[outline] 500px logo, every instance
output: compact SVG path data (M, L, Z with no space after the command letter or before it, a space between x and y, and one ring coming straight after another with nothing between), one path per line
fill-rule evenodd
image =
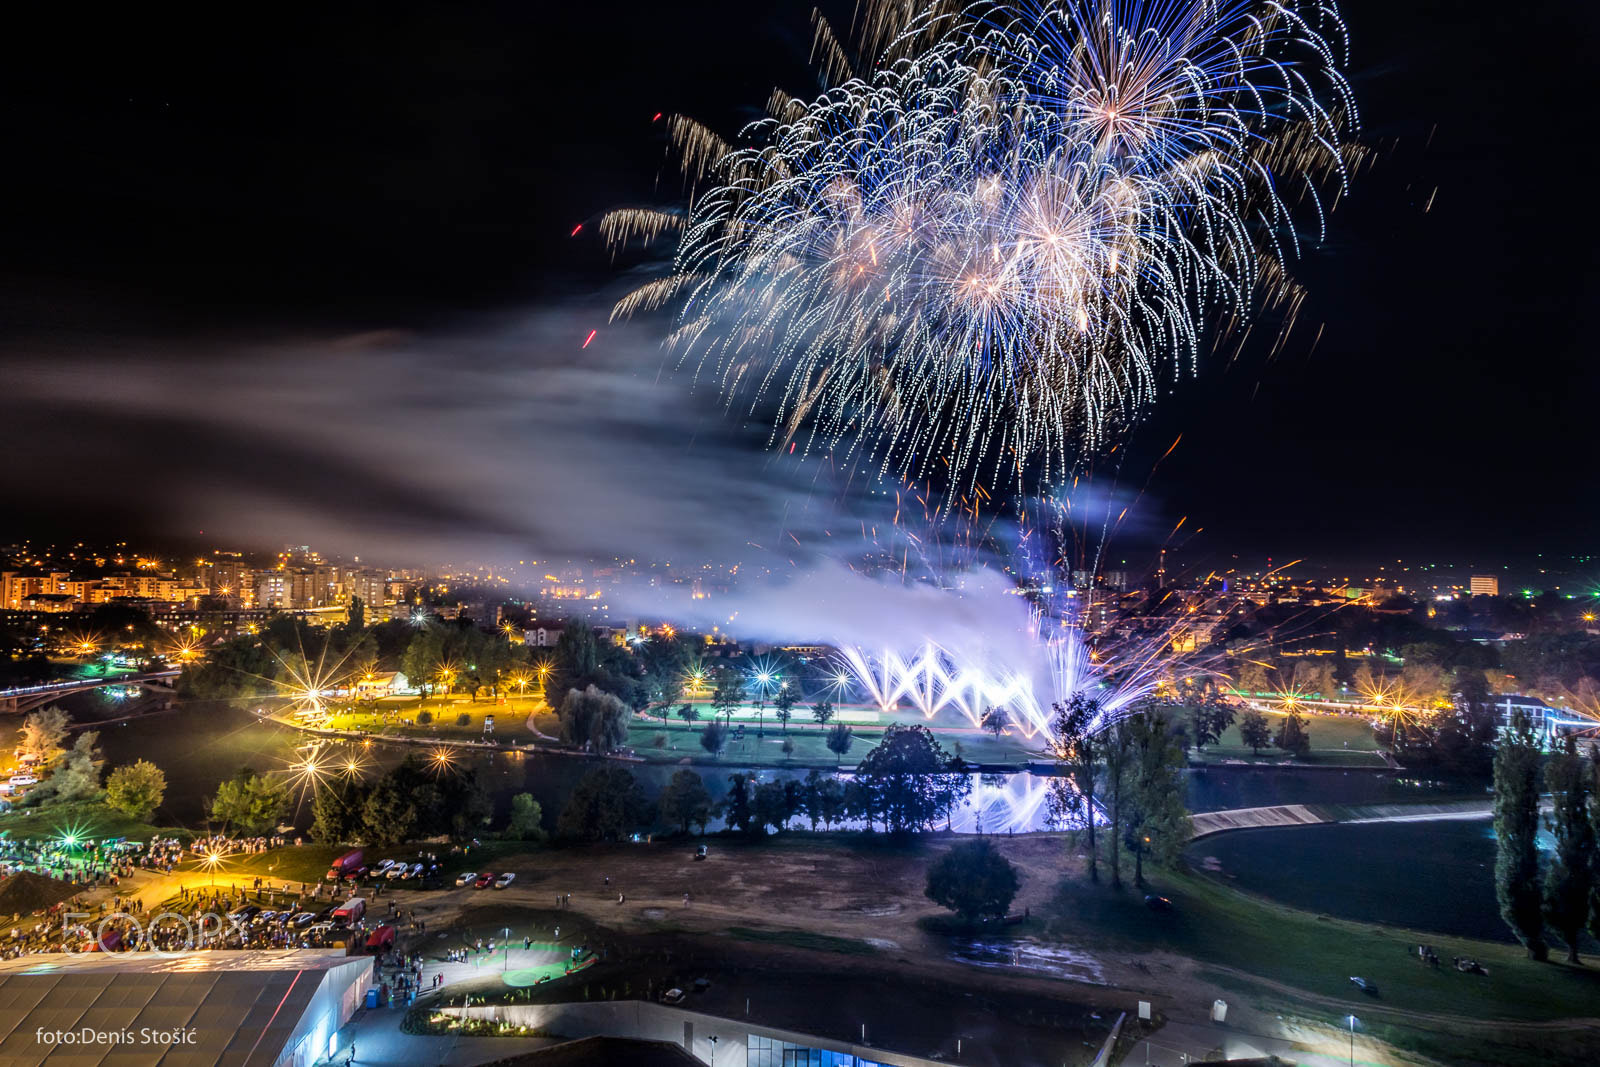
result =
M242 945L247 938L246 924L241 918L208 911L196 916L164 911L141 917L117 910L103 916L93 930L83 921L91 918L91 912L67 912L63 914L63 943L79 938L108 951L120 948L147 950L163 956L176 957L203 947L221 945L230 934L237 935Z

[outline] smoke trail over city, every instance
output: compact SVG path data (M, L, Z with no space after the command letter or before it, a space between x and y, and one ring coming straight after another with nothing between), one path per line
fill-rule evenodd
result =
M66 361L47 348L13 355L13 396L23 430L11 469L55 469L63 483L95 473L127 434L157 438L161 460L135 477L96 480L96 510L115 509L155 495L191 530L257 547L314 542L331 551L394 560L644 559L698 564L711 559L787 568L824 548L852 549L893 522L893 500L864 493L844 502L846 478L823 459L768 458L743 430L669 376L659 375L655 345L625 327L608 330L585 350L578 345L597 318L577 312L542 312L432 335L382 331L350 337L284 341L158 341L99 352L80 344ZM67 419L79 427L68 439L43 433ZM52 440L48 450L30 455L28 440ZM211 359L191 361L193 348L206 348ZM198 450L196 440L222 442Z

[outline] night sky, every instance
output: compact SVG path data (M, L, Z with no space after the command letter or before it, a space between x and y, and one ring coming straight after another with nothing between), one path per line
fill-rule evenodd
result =
M506 517L451 481L448 467L471 463L484 418L442 415L426 398L452 384L454 337L502 378L535 393L549 365L568 366L622 280L594 242L567 234L615 205L670 202L681 190L652 114L687 112L728 133L757 113L773 84L807 91L808 4L694 3L637 5L352 4L302 17L282 8L214 9L198 17L141 5L93 12L59 5L9 33L2 64L5 234L0 243L0 363L7 384L0 489L12 505L3 533L100 537L219 528L276 543L297 539L294 516L334 514L356 499L363 515L338 528L428 529L494 524L507 541L540 539L540 517L562 507L560 432L511 407L493 411L493 439L512 457L493 470L496 491L530 499L527 516ZM1588 174L1594 17L1587 5L1541 0L1520 4L1347 2L1364 139L1377 156L1331 219L1329 237L1294 268L1311 293L1290 344L1270 363L1257 345L1179 385L1134 437L1122 479L1136 489L1178 433L1183 443L1151 475L1144 508L1154 529L1185 515L1205 530L1198 550L1366 560L1462 553L1484 561L1593 548L1600 515L1592 414L1600 386L1586 327L1597 288ZM396 421L445 458L425 480L384 436ZM359 353L359 373L318 374L320 345ZM308 445L308 420L342 422L341 404L361 423ZM441 355L385 362L389 336ZM635 337L642 380L654 380L661 361ZM297 394L345 391L309 415ZM705 398L700 428L723 417Z

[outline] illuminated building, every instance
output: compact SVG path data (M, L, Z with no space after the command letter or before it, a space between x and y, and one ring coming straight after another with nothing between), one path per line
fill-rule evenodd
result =
M343 949L160 953L53 953L0 961L0 995L12 1008L0 1016L0 1038L6 1063L113 1062L135 1067L177 1062L306 1067L334 1056L338 1031L352 1016L373 979L373 957L349 956ZM127 1041L85 1047L49 1037L89 1021L106 1034L178 1033L173 1041Z
M1493 596L1499 596L1499 584L1498 577L1491 575L1471 575L1469 582L1470 593L1474 596L1482 595Z

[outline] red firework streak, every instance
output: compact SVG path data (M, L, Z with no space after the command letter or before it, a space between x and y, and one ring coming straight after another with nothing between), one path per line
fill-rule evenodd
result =
M578 235L582 229L584 224L580 223L574 227L568 237L574 237Z
M582 349L586 349L597 334L597 330L592 329L587 336L581 346Z

